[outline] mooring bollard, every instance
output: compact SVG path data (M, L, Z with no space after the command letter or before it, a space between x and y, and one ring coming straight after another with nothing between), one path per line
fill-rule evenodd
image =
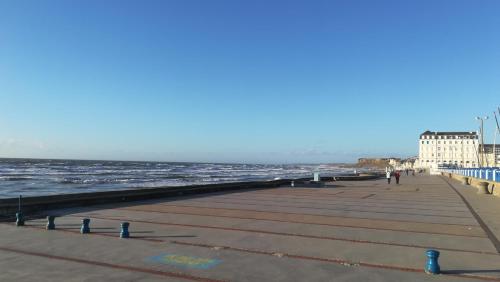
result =
M90 233L90 228L89 226L90 220L89 218L85 218L83 219L82 220L81 233L84 234Z
M47 216L47 222L46 229L49 230L54 230L55 228L55 216Z
M17 212L16 215L16 226L24 226L25 223L23 213L21 212Z
M123 222L122 224L121 222L121 227L120 238L129 238L129 224L130 226L129 222Z
M427 259L428 257L427 262L425 268L425 272L429 274L440 274L440 267L438 261L438 257L439 259L440 252L436 250L427 250L426 253Z

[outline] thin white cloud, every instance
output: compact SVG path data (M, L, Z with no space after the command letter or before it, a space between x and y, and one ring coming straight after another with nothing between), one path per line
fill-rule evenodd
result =
M11 157L44 157L43 153L45 153L48 149L47 143L37 140L31 140L21 139L9 137L9 138L0 139L0 156Z

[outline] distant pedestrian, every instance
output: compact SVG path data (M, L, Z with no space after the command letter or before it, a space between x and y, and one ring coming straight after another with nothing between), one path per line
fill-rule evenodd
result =
M387 170L386 175L386 177L387 179L389 185L391 181L391 171Z
M399 184L400 174L399 170L398 172L397 170L394 175L395 175L396 183L397 184Z
M409 174L409 170L407 168L406 170L406 174L408 177Z
M415 176L415 170L413 168L412 172L412 176Z

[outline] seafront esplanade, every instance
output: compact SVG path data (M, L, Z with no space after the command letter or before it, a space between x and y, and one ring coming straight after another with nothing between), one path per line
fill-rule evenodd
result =
M326 181L320 186L311 186L297 180L292 188L288 182L276 187L264 186L190 195L176 192L170 197L120 203L45 210L28 216L23 227L8 221L0 224L0 281L158 281L394 281L500 281L499 198L492 195L477 195L476 189L445 176L432 176L422 173L403 175L399 185L387 183L383 178L360 181ZM437 255L441 275L425 274L429 263L428 255ZM74 201L86 202L83 197ZM46 215L50 216L48 225Z

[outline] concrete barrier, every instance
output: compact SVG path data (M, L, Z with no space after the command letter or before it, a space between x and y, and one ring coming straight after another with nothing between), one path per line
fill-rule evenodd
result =
M467 177L461 177L460 181L462 185L469 185L469 178Z
M478 181L477 183L476 181L475 187L478 188L477 194L489 194L488 185L490 183L483 181Z
M267 189L281 186L282 185L290 185L291 180L283 179L284 180L245 182L216 184L200 185L195 185L179 187L171 187L140 189L134 189L118 191L93 192L30 197L23 198L22 210L24 214L33 214L44 210L74 207L79 207L103 204L128 202L151 199L201 194L205 193L238 191L244 189ZM9 199L0 199L0 221L10 220L18 210L18 198L11 198Z
M82 193L66 194L43 196L29 197L23 198L22 211L24 215L31 214L51 209L89 206L94 205L114 203L122 203L143 200L200 194L218 192L225 192L229 193L244 189L267 189L282 186L290 187L292 180L296 185L301 182L310 181L312 178L301 178L299 179L284 179L269 181L263 181L243 182L186 186L178 187L165 187L142 189L133 189L118 191L113 191ZM11 221L15 220L15 215L18 211L18 198L11 198L7 199L0 199L0 221ZM321 181L355 181L377 179L382 176L378 174L359 174L361 175L344 176L330 177L321 177Z
M498 182L491 181L473 177L474 176L468 177L457 174L452 174L452 179L454 179L461 182L462 184L466 185L470 185L478 189L478 194L492 194L492 195L500 197L500 191L500 186ZM447 172L446 174L442 174L447 177ZM499 187L497 190L495 187Z
M493 185L492 194L495 196L500 197L500 185L495 184Z
M489 182L488 183L488 188L489 194L495 195L493 193L495 189L495 183Z
M469 177L467 177L462 175L456 174L450 174L452 175L451 178L456 180L460 182L461 184L465 185L469 185Z

